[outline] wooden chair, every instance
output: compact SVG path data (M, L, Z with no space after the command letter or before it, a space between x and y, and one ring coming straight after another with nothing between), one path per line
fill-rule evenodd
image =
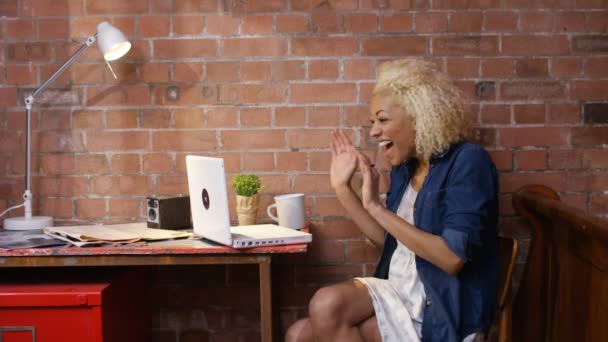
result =
M498 331L497 342L511 342L512 305L512 295L511 291L512 285L512 277L519 246L516 239L505 237L499 237L499 264L500 270L499 274L498 299L496 317L496 323Z

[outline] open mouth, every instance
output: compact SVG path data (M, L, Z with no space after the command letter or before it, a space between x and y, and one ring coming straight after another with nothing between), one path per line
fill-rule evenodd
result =
M385 151L389 149L393 146L393 142L388 140L383 141L379 142L378 146L381 148L383 148Z

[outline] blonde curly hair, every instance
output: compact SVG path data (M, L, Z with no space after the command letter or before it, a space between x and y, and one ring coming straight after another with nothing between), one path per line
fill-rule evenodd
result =
M428 160L432 155L445 150L453 143L465 140L472 135L473 123L467 111L462 94L447 75L435 69L432 64L421 60L407 59L383 62L379 67L378 79L373 91L373 95L391 95L396 103L415 121L416 134L415 138L416 152Z

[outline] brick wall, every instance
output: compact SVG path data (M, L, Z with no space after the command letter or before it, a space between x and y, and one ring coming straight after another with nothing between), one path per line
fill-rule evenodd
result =
M99 21L108 20L129 36L134 48L124 59L112 64L119 80L115 80L93 46L36 101L33 122L33 188L36 212L54 216L58 223L143 221L146 195L187 194L184 157L193 153L225 157L229 177L239 171L258 173L266 185L259 214L260 221L268 220L264 210L275 194L304 191L315 240L306 256L280 257L276 269L282 304L282 327L307 312L305 304L318 286L371 272L378 254L349 221L329 187L328 131L337 126L346 129L361 148L374 155L374 147L367 138L367 105L379 61L407 56L428 59L455 78L468 97L479 127L479 140L491 153L501 173L501 228L506 235L522 235L520 218L514 217L510 195L521 185L540 182L557 190L565 202L597 215L608 216L608 3L603 0L109 0L0 0L0 211L19 203L24 184L24 97L31 93L94 31ZM157 341L224 340L246 341L257 340L257 275L254 267L158 268L151 276L154 311L153 329ZM242 300L231 299L234 293L251 295ZM10 215L23 215L18 209Z

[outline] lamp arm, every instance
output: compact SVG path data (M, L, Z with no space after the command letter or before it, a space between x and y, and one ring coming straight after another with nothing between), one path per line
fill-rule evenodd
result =
M30 220L32 217L32 203L31 180L31 116L31 111L34 100L37 97L46 90L51 83L66 69L89 47L97 41L97 32L95 35L88 37L86 41L79 47L59 69L37 89L25 99L26 111L26 161L25 190L23 195L25 218Z

